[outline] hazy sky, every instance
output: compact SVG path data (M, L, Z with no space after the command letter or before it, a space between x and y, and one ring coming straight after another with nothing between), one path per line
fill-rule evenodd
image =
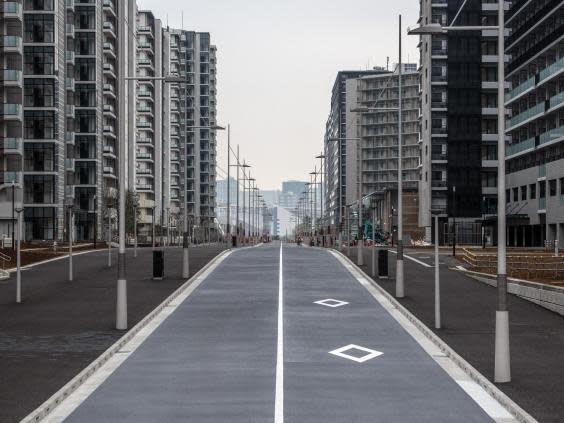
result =
M233 146L240 145L241 156L252 166L251 171L261 189L280 188L282 180L305 179L319 161L313 158L321 152L333 83L338 70L364 69L378 65L386 66L386 57L390 56L390 66L398 60L398 14L402 14L405 35L407 26L416 25L420 3L416 0L208 0L191 1L170 0L138 0L139 8L152 9L162 22L176 28L182 28L182 10L184 30L210 31L212 42L218 49L218 124L231 124L231 141ZM403 61L417 62L417 37L404 35ZM226 171L226 133L219 133L218 166ZM224 173L218 169L219 178Z

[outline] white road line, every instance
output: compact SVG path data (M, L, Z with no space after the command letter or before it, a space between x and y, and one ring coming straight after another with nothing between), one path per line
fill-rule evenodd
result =
M408 259L413 261L425 267L431 268L433 266L416 259L415 258L405 254L403 256ZM395 254L397 254L397 252L393 250L388 250L391 252Z
M278 305L277 346L276 379L275 404L275 423L284 423L284 374L283 341L283 264L282 243L280 244L279 267L279 282Z
M71 380L49 399L34 411L23 419L21 423L32 423L40 420L45 423L58 423L63 421L67 418L126 360L130 357L139 346L204 282L207 278L233 251L228 251L216 257L166 299L152 312L147 316L85 369Z
M466 369L462 367L452 358L446 355L440 347L436 344L414 323L419 321L413 316L407 318L387 296L388 294L379 286L372 283L366 275L351 262L336 252L330 252L376 300L406 331L421 347L469 396L475 402L497 423L517 423L518 421L507 409L488 392L467 374L470 365L464 361ZM491 384L494 390L496 388ZM532 419L527 421L536 421Z

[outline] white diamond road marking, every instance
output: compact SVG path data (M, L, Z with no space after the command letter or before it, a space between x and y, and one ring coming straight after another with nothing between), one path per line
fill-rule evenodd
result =
M325 300L320 300L313 303L334 308L349 304L348 302L332 299L323 299Z
M364 362L377 357L383 355L383 353L379 351L374 350L353 344L348 345L329 352L330 354L351 360L360 363ZM356 357L345 353L345 351L352 350L354 349L362 351L368 353L365 355L360 357Z

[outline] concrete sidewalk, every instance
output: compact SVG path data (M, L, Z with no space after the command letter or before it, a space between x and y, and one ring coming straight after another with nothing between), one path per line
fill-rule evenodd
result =
M117 268L117 250L113 249L113 267L107 268L107 250L74 256L73 260L75 273L73 282L67 282L67 258L32 267L22 272L23 304L15 304L15 275L0 284L0 422L17 422L36 408L122 336L123 332L115 330L115 308ZM131 250L127 250L127 262L129 327L131 328L185 281L181 277L181 249L171 248L165 252L165 279L161 281L152 281L152 249L139 249L138 258L134 259ZM220 252L223 247L206 247L192 248L190 252L191 274L195 273Z
M172 312L164 312L152 329L123 347L124 361L107 362L86 384L55 409L51 421L89 422L111 421L130 422L211 422L215 423L282 422L318 423L333 422L490 422L513 422L512 417L484 392L460 382L460 369L422 345L407 321L403 322L394 317L390 307L349 270L350 266L325 250L275 244L234 251L193 283L195 287L173 306Z
M496 289L475 280L457 271L449 270L448 263L452 263L449 257L441 255L440 260L441 268L442 329L434 331L434 269L408 259L404 259L405 275L405 298L398 301L437 334L443 340L489 380L493 382L495 313L497 297ZM512 382L496 386L540 422L562 422L564 417L564 366L562 362L562 352L564 348L564 317L520 298L510 295L509 299L512 372ZM389 253L389 279L375 279L390 294L395 295L395 254ZM429 265L433 265L433 253L409 251L407 255ZM371 275L371 258L369 249L365 249L363 269L367 275ZM356 263L356 248L351 248L351 259Z

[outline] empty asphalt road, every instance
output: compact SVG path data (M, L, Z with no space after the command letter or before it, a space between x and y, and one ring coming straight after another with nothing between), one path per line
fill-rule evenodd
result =
M142 338L123 348L123 357L117 365L109 363L90 379L88 388L80 389L52 413L51 419L73 422L227 422L231 423L268 422L348 422L509 422L514 420L498 403L471 381L445 357L422 347L420 336L393 312L393 308L354 268L334 251L272 243L267 245L234 251L223 256L194 285Z

